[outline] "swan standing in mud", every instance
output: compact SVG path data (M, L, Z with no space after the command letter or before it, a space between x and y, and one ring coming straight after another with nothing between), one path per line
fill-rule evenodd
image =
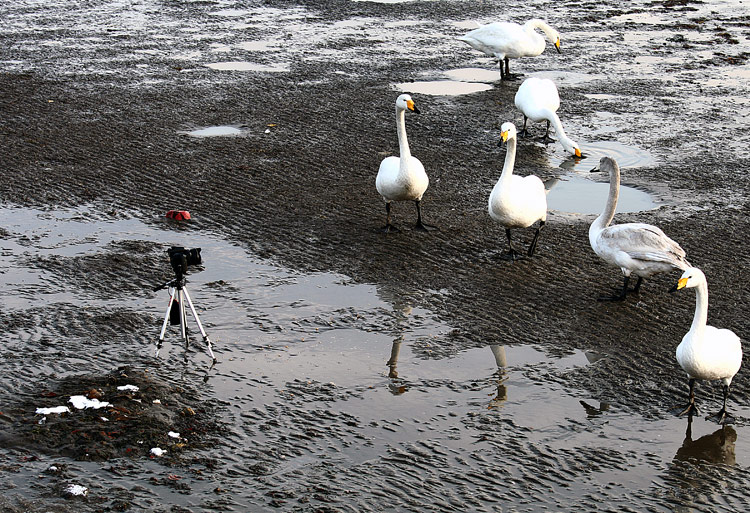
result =
M671 292L686 288L697 288L695 313L690 329L684 336L676 351L676 359L689 378L689 404L680 414L692 414L697 411L694 401L694 380L723 380L723 405L720 411L712 416L721 424L732 418L727 414L726 406L731 381L739 370L742 362L742 352L740 338L729 329L720 329L707 325L708 297L707 279L699 268L687 268Z
M540 19L531 19L523 25L510 22L498 22L482 25L457 39L465 42L475 49L498 59L501 73L501 80L506 80L511 78L509 70L509 59L538 56L543 52L546 46L544 37L537 33L535 29L541 29L549 40L560 54L560 38L558 32ZM503 60L505 65L503 69Z
M524 114L524 125L518 136L525 137L529 134L526 127L528 118L534 122L547 121L547 129L543 139L545 143L554 141L549 135L550 123L554 126L559 142L567 152L578 157L582 157L579 145L574 141L568 138L556 113L560 106L560 99L556 85L552 80L532 77L525 80L519 88L515 96L515 105Z
M608 172L610 177L609 195L603 211L590 226L589 233L590 244L595 253L606 262L621 269L624 275L623 289L619 295L608 297L600 297L600 300L624 300L628 291L629 278L633 273L639 277L633 292L638 292L643 278L648 278L653 275L675 269L685 270L691 266L685 259L685 251L674 241L664 234L662 230L655 226L642 223L630 223L609 226L615 214L620 185L620 170L616 161L609 157L602 157L597 171Z
M391 222L391 201L416 201L417 217L416 229L427 231L436 228L422 222L421 203L422 197L429 184L429 179L421 162L411 155L407 139L405 124L405 110L420 113L409 94L402 94L396 100L396 118L400 157L391 156L386 158L381 162L376 179L376 189L384 199L386 203L387 221L383 231L387 233L393 231L400 231Z
M501 175L490 194L488 208L491 217L505 227L509 248L507 256L512 260L516 259L519 254L512 246L511 235L511 228L526 228L540 221L527 253L529 257L533 256L541 229L545 224L547 213L546 191L543 182L537 176L531 175L524 177L513 174L516 153L517 139L517 133L514 123L506 122L501 127L502 142L507 143L507 149L504 164Z

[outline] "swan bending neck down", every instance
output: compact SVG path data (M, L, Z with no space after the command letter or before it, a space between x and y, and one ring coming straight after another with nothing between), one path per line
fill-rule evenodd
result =
M518 136L523 137L529 136L526 126L529 118L534 122L547 121L547 128L542 142L555 142L549 135L550 123L554 128L560 143L567 152L577 157L582 156L579 144L567 137L557 113L560 106L559 92L553 80L530 77L523 82L516 93L514 100L515 105L524 114L524 125Z
M690 328L676 349L676 359L689 378L689 401L687 407L679 413L691 415L697 411L694 400L694 385L696 379L723 381L723 405L720 411L713 416L720 424L730 420L731 416L727 413L726 406L731 381L738 371L742 362L741 342L738 336L728 329L719 329L707 325L708 297L707 279L699 268L687 268L671 292L686 288L696 288L696 304L694 317Z
M498 59L502 80L510 79L509 58L533 57L540 55L546 47L545 39L534 30L541 29L547 38L554 46L558 53L561 53L559 32L540 19L531 19L522 26L516 23L508 22L497 22L483 25L457 38L465 42L475 49Z
M396 120L400 157L391 156L386 158L381 162L376 179L376 188L386 203L387 221L382 230L387 233L393 231L401 231L391 224L391 201L415 201L417 210L417 221L415 229L426 231L436 228L422 222L421 205L422 197L429 184L429 179L421 162L411 155L408 143L405 126L405 110L420 114L409 94L401 94L396 101Z
M631 274L638 276L638 280L632 292L638 292L643 278L648 278L656 274L677 269L684 270L690 266L685 257L685 251L658 227L643 223L629 223L609 226L614 216L619 195L620 177L620 169L615 160L609 157L603 157L600 161L599 169L594 171L608 172L610 176L609 196L602 212L591 225L589 231L590 244L595 253L606 262L621 269L624 275L624 283L619 295L599 297L600 300L624 300L629 290L628 285Z
M520 255L512 246L511 228L527 228L538 220L539 224L527 252L529 257L533 256L541 229L545 224L547 212L546 192L542 181L537 176L531 175L524 177L513 174L517 144L516 129L514 123L506 122L501 127L502 142L508 144L502 173L491 193L489 199L488 210L491 217L505 227L509 250L506 256L513 261Z

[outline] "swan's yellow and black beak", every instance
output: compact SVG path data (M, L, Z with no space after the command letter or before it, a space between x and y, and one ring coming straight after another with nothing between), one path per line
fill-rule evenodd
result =
M560 47L561 45L560 40L558 37L554 44L555 47L558 53L561 53L561 49Z
M408 100L407 103L407 108L411 111L417 114L420 114L420 112L418 108L416 106L413 100Z
M675 292L687 286L688 278L682 278L678 280L677 284L672 287L669 291L670 292Z
M501 139L498 143L498 147L503 147L507 142L509 134L510 133L506 130L501 132Z
M579 148L575 148L575 156L579 158L582 158L582 154Z

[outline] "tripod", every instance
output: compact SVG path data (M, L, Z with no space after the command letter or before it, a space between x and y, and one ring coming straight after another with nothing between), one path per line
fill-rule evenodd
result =
M165 335L167 324L170 319L170 315L174 302L177 302L179 314L180 333L186 347L188 346L188 336L186 323L187 319L185 305L187 303L202 335L207 347L207 351L215 364L216 359L212 350L212 345L210 340L201 323L187 289L185 285L186 280L181 273L178 273L175 279L162 285L153 290L157 291L166 287L172 289L169 303L167 307L156 350L156 356L158 357Z

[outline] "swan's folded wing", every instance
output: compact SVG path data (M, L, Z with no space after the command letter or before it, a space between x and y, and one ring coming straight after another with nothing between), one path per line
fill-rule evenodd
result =
M600 236L607 245L628 253L633 259L669 262L685 262L686 253L679 245L665 234L662 230L655 226L641 223L628 223L619 225L614 225L603 230Z

